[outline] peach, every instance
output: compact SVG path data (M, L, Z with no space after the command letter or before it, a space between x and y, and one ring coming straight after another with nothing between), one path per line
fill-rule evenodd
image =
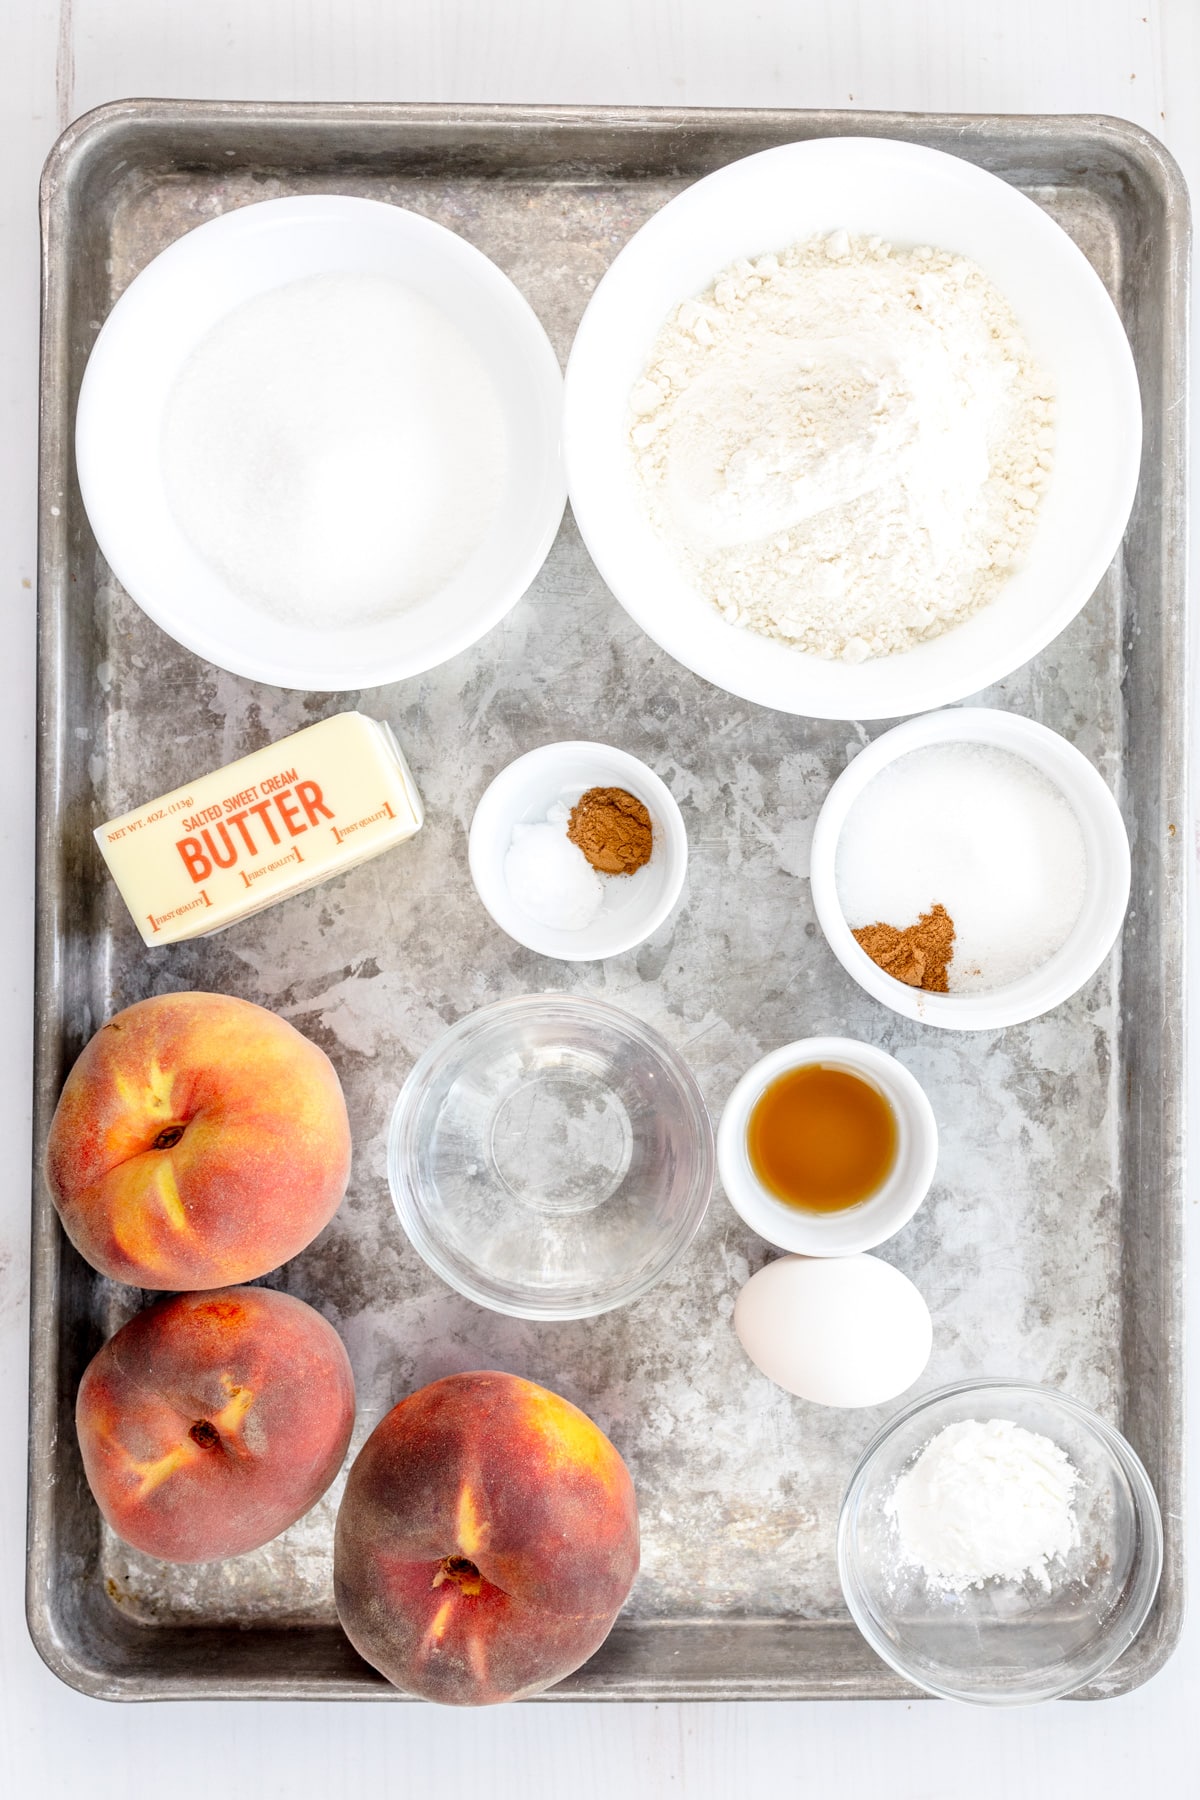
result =
M343 1627L358 1652L397 1687L436 1702L482 1705L536 1694L573 1671L600 1647L629 1592L639 1561L637 1506L630 1474L614 1446L585 1414L552 1392L509 1374L479 1371L438 1380L402 1401L378 1425L352 1466L337 1520L334 1563L335 1598Z
M265 1544L307 1512L334 1480L348 1447L354 1419L354 1382L346 1351L333 1326L304 1302L285 1294L253 1287L173 1295L135 1316L101 1348L84 1373L77 1399L76 1420L85 1473L104 1518L120 1539L153 1556L178 1564L232 1557Z
M51 1125L46 1158L47 1181L67 1234L92 1267L119 1281L159 1290L211 1288L258 1278L303 1249L333 1217L348 1184L351 1148L347 1113L338 1077L325 1053L276 1014L241 999L199 992L167 994L136 1003L113 1017L91 1039L68 1076Z

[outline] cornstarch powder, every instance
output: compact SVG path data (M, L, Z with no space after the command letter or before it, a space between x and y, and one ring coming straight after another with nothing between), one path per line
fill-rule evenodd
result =
M992 599L1025 554L1052 465L1054 409L1050 381L1035 365L1008 304L974 262L929 247L905 250L840 231L729 268L703 296L684 301L667 320L631 398L630 445L650 518L691 582L731 621L818 655L854 663L906 649L959 623Z
M1052 1585L1049 1564L1064 1559L1081 1542L1073 1504L1078 1473L1063 1450L1050 1439L1007 1420L964 1420L940 1430L898 1480L885 1509L896 1525L902 1563L921 1568L933 1588L960 1593L994 1579L1018 1582L1032 1578L1047 1593Z

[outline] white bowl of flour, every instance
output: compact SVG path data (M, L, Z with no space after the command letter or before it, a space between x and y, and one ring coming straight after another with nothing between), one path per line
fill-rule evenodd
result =
M82 497L101 550L129 595L171 636L215 665L277 686L327 691L368 688L421 673L463 650L498 622L532 581L554 540L566 497L559 447L562 378L554 351L528 303L498 267L455 233L401 208L348 196L280 198L236 210L190 231L147 266L119 299L93 347L79 399L76 446Z
M1117 549L1133 501L1140 455L1140 402L1131 351L1101 280L1066 234L1020 191L964 160L914 145L866 138L809 141L768 150L719 170L672 200L632 238L599 285L580 326L567 369L564 440L571 503L587 545L612 591L650 636L690 669L737 695L792 713L831 718L898 717L962 699L1013 671L1061 631L1092 594Z

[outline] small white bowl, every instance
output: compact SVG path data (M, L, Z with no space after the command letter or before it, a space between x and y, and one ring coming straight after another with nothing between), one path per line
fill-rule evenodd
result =
M517 942L541 954L565 961L592 961L619 954L642 942L665 920L678 901L686 873L688 850L686 830L677 804L662 780L642 762L623 750L597 743L578 741L545 745L516 759L497 775L477 805L469 835L469 867L478 895L496 924ZM585 791L593 787L621 787L642 801L652 818L653 846L650 860L632 875L603 878L605 890L601 911L587 927L572 931L551 928L530 917L513 901L503 871L515 824L542 822L556 801L571 808Z
M819 923L836 956L861 987L892 1010L922 1023L954 1030L995 1029L1037 1018L1070 997L1094 974L1112 948L1121 929L1129 899L1131 872L1128 836L1118 805L1100 774L1082 753L1051 729L1020 715L995 709L961 708L922 715L886 732L857 754L829 791L814 829L810 866L813 902ZM992 746L1024 758L1058 788L1076 815L1083 837L1087 862L1087 883L1081 913L1066 943L1040 967L1018 980L985 993L934 994L907 986L881 969L856 941L842 911L836 888L836 862L839 836L852 807L869 782L900 757L930 745L962 742Z
M1135 365L1119 316L1084 254L1049 216L1017 189L967 160L914 144L874 138L841 138L786 144L736 161L688 187L637 232L613 262L589 301L569 358L564 403L564 447L572 509L587 547L616 598L651 637L686 667L732 694L790 713L833 719L895 718L957 701L990 685L1030 659L1064 629L1094 591L1119 546L1134 497L1140 460L1141 408ZM662 326L679 301L700 293L734 260L772 252L838 228L908 247L926 244L977 262L1010 303L1033 354L1057 385L1055 464L1026 560L989 604L961 625L905 652L853 665L819 658L729 622L693 587L645 515L632 468L627 439L630 395Z
M193 229L153 260L119 297L92 349L77 404L76 455L83 502L102 553L129 594L167 634L218 667L281 687L319 691L357 690L403 679L437 666L475 642L506 614L532 581L554 541L566 500L560 448L562 375L541 322L512 282L484 255L456 234L419 215L376 201L331 195L278 198L241 208ZM242 303L291 282L331 272L395 277L461 330L492 376L508 438L508 473L496 520L464 567L431 599L382 620L337 628L286 623L234 589L185 537L168 501L160 448L167 406L176 378L205 334Z
M810 1256L843 1257L872 1249L891 1237L910 1221L928 1192L936 1166L938 1147L937 1125L928 1098L914 1076L891 1055L859 1040L828 1037L800 1040L766 1055L741 1078L724 1107L717 1135L718 1169L727 1197L742 1219L766 1241L786 1250ZM757 1179L748 1156L747 1133L751 1113L765 1089L788 1070L815 1065L843 1069L863 1079L890 1103L897 1123L897 1150L894 1165L881 1189L851 1209L826 1213L800 1210L783 1202Z

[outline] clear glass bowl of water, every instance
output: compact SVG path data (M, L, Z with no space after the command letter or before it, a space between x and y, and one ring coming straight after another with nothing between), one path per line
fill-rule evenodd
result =
M674 1265L693 1239L711 1196L715 1169L714 1133L699 1089L687 1066L655 1030L595 998L532 994L489 1005L457 1023L422 1056L405 1082L394 1111L388 1144L388 1172L393 1201L408 1237L429 1266L451 1286L484 1307L524 1319L559 1320L593 1316L642 1296Z
M940 1697L994 1706L1022 1704L1061 1697L1103 1676L1133 1640L1149 1616L1162 1570L1163 1538L1159 1507L1145 1468L1128 1442L1091 1409L1047 1387L1006 1380L976 1380L948 1386L915 1402L889 1422L867 1448L852 1478L841 1509L837 1546L839 1573L850 1614L872 1648L901 1675ZM1080 1543L1064 1557L1047 1563L1048 1590L1031 1574L1021 1581L992 1579L959 1593L941 1590L918 1568L904 1565L889 1504L898 1478L944 1427L967 1420L1010 1420L1059 1444L1077 1471L1074 1505Z

